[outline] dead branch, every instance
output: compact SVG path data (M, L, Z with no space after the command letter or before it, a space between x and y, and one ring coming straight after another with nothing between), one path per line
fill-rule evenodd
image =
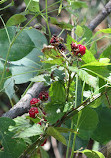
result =
M92 20L88 26L90 30L91 29L93 31L107 16L111 13L111 0L110 0L99 14Z

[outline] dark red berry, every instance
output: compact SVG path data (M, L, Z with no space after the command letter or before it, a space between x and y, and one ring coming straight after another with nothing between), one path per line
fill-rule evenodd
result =
M40 99L38 98L32 98L31 102L30 100L30 105L35 105L40 104Z
M50 41L50 42L52 45L59 42L58 37L55 35L53 35Z
M38 108L34 107L30 107L32 108L29 110L29 116L33 118L36 118L36 115L39 113Z
M71 48L73 50L78 49L78 44L73 42L72 41Z
M49 96L48 92L44 91L40 92L40 93L38 97L41 101L47 101Z
M47 140L46 138L42 144L40 145L43 146L46 144Z
M58 48L63 51L65 50L65 46L63 44L59 43Z

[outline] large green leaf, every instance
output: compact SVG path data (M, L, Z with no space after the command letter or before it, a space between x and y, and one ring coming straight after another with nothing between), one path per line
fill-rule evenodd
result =
M17 25L27 20L27 19L24 15L18 14L13 15L8 21L7 20L6 26L10 26Z
M9 66L12 72L13 79L14 79L16 84L24 83L28 81L36 75L40 71L42 63L41 64L39 56L44 54L41 51L42 47L43 49L43 44L46 43L47 43L47 41L44 35L35 29L28 29L24 31L28 34L27 35L33 43L34 45L33 49L30 51L28 55L21 59L16 61L14 61L10 63L9 62ZM25 52L25 47L23 48L24 50Z
M24 0L24 1L26 5L29 10L29 11L36 12L40 11L39 6L39 0Z
M13 61L18 60L22 58L31 52L34 47L35 47L34 44L27 33L25 29L18 37L12 46L10 52L8 59L9 61ZM0 54L1 58L6 59L7 54L9 46L9 42L6 31L5 29L0 29ZM12 40L14 36L15 36L18 31L18 30L21 31L16 27L8 27L7 29L9 34L10 40Z
M65 145L66 145L66 140L65 139L58 130L53 127L48 127L47 131L46 131L48 135L52 136L57 139L57 140L61 142Z
M10 125L14 126L15 124L15 122L9 118L0 118L0 141L4 149L3 151L0 151L0 158L17 158L21 155L24 150L25 150L26 146L23 140L21 139L14 139L13 137L14 135L15 134L9 131L8 130L8 129Z
M92 138L97 141L103 144L104 143L108 143L106 142L110 141L111 137L111 131L110 133L111 129L111 122L110 124L111 116L111 109L108 109L110 108L100 106L97 110L97 111L99 118L99 122L96 129L93 134Z
M66 98L65 90L64 87L64 83L60 81L55 81L57 82L53 82L51 85L50 89L49 90L49 94L51 98L51 102L59 102L60 103L65 102Z
M83 108L82 112L79 122L79 129L85 130L89 130L90 131L95 129L97 125L99 120L98 121L98 116L96 112L96 111L89 107L88 107L84 109ZM80 114L76 114L73 118L74 122L75 125L77 123L77 119L79 115Z

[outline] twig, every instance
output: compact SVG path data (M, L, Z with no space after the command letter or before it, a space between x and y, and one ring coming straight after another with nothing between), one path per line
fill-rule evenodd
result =
M90 30L91 29L93 31L107 16L111 13L111 0L105 5L105 6L101 12L92 20L88 26Z

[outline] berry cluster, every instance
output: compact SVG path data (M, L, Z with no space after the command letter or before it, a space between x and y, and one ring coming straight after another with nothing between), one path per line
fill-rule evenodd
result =
M49 96L48 92L44 91L40 92L40 93L38 97L41 101L47 101Z
M41 91L38 97L39 98L32 98L32 100L30 102L31 107L29 111L29 116L33 118L36 118L37 116L38 113L39 115L39 111L37 107L39 107L42 101L47 101L49 96L48 93L49 92L43 91L42 92ZM43 112L43 115L47 115L46 114L43 110L42 114ZM45 118L44 119L46 122Z
M63 38L56 36L58 35L53 35L50 41L50 43L51 45L56 47L58 49L62 51L66 51L64 50L66 49L64 44L63 43L64 39L63 41Z
M86 52L86 47L83 45L72 42L71 45L71 53L72 51L73 55L78 56L83 56Z
M47 101L49 97L48 92L44 91L42 91L42 93L41 91L38 97L39 98L32 98L32 100L30 102L31 107L29 111L29 115L30 117L35 119L38 115L40 119L41 116L42 115L42 119L40 120L43 120L43 122L41 121L38 123L36 124L39 124L41 126L44 121L46 121L47 121L45 117L46 113L40 108L40 106L42 102L43 101ZM46 144L47 139L45 139L45 140L41 145L41 146L45 146L43 145ZM40 110L41 112L42 114L40 114Z

